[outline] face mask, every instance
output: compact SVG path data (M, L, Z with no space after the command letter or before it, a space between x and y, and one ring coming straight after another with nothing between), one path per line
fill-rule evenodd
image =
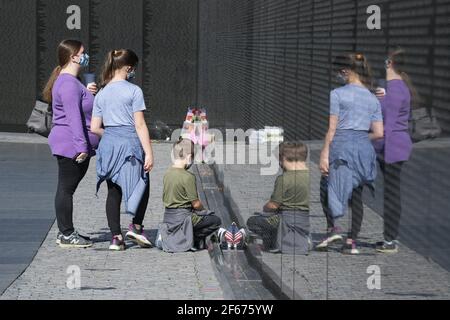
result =
M83 53L80 57L80 62L79 60L78 64L83 67L87 67L89 64L89 55L87 53Z
M347 84L348 80L347 76L345 75L341 72L340 72L336 75L336 79L339 84Z
M128 72L127 75L127 80L129 80L135 78L135 70L132 70Z

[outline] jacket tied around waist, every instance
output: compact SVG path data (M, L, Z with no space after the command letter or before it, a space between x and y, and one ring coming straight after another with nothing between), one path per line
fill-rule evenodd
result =
M373 146L366 131L349 130L337 130L330 147L329 162L328 205L333 218L338 218L344 216L348 208L348 202L352 195L353 189L362 185L368 185L373 193L374 189L373 184L377 175L376 160L376 154Z
M97 178L96 195L102 182L106 180L110 180L121 187L122 191L122 199L125 203L127 213L135 215L140 202L149 181L144 170L144 163L145 155L134 126L121 126L117 127L106 127L97 151Z

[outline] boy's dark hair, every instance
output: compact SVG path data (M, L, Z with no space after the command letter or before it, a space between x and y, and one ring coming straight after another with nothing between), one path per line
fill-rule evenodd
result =
M172 152L174 157L174 159L184 159L190 154L191 154L193 158L194 154L194 143L189 139L184 138L180 138L178 141L173 144Z
M279 149L279 158L281 162L284 159L289 162L304 162L307 160L308 154L308 150L307 146L303 143L299 141L292 141L290 142L284 142L280 144Z

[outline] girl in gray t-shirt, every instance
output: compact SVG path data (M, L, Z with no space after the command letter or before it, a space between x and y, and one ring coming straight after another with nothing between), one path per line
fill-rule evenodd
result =
M329 127L320 159L320 169L323 176L323 181L328 181L325 192L321 193L322 198L326 198L324 209L328 223L327 238L318 245L319 249L326 248L330 242L343 239L336 231L334 220L341 217L346 213L349 201L352 201L352 225L346 241L343 247L343 253L352 254L360 253L356 246L356 239L361 227L363 212L361 197L362 188L365 184L372 186L376 176L376 155L370 140L383 137L383 126L381 108L377 98L370 92L371 82L371 73L369 64L363 54L350 54L339 58L334 62L338 69L338 76L346 86L331 91L330 96L330 106Z
M130 49L112 50L107 55L103 72L101 88L94 101L93 117L91 123L91 131L102 137L97 152L97 192L103 180L107 182L108 190L106 209L108 224L112 234L109 250L125 250L125 244L120 225L120 211L121 201L124 200L127 213L134 216L125 236L142 247L151 247L152 245L144 233L142 224L147 206L149 195L149 172L153 166L153 154L150 139L143 112L146 108L142 91L138 86L129 82L134 76L139 57Z

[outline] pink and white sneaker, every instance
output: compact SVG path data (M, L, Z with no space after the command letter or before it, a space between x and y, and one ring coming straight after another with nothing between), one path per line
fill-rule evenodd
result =
M138 230L133 223L131 223L125 237L135 243L141 247L145 248L149 248L153 247L153 245L147 237L145 236L144 231L144 226L140 226L142 227Z

